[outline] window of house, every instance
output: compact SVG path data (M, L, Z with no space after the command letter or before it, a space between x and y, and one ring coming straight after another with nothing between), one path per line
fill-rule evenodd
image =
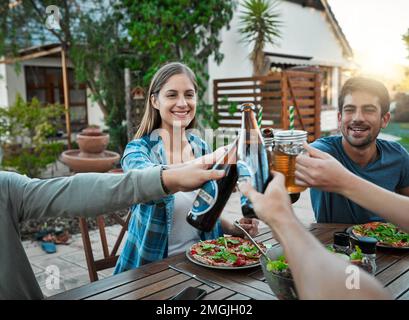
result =
M323 107L332 105L332 68L328 67L320 67L321 75L321 91L322 105Z
M62 75L62 69L57 67L49 67L25 66L25 72L27 100L28 101L35 97L44 104L64 104L64 97ZM87 126L88 121L86 88L85 84L79 84L75 83L73 69L68 69L68 78L71 122L71 128L73 132L78 132ZM65 117L62 117L62 123L65 131Z

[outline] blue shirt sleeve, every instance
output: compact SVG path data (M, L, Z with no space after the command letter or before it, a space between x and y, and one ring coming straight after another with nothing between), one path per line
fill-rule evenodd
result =
M143 139L138 139L132 141L128 143L123 156L121 160L121 165L125 173L126 171L137 169L143 169L155 166L159 164L154 161L152 153Z

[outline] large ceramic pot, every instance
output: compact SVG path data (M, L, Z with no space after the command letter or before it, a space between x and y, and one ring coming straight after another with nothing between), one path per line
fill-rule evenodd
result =
M77 135L77 139L76 140L78 144L81 151L87 153L100 153L104 151L107 147L109 142L109 135L104 133L102 133L99 135L88 135L81 133Z

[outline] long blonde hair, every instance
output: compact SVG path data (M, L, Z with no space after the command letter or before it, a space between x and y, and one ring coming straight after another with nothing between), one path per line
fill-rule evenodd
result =
M154 130L159 128L161 124L161 119L159 110L153 107L151 100L152 95L158 96L159 92L168 80L170 78L175 75L181 74L185 74L190 80L193 83L196 93L198 88L195 75L191 69L183 63L177 62L173 62L164 65L156 72L150 84L148 92L146 96L144 114L134 139L138 139L150 133ZM193 118L186 129L194 128L195 122L195 118Z

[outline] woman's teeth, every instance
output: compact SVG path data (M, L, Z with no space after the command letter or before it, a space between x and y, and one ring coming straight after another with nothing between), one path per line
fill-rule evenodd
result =
M188 111L178 112L180 111L176 112L171 112L174 114L179 116L183 116L188 114Z

